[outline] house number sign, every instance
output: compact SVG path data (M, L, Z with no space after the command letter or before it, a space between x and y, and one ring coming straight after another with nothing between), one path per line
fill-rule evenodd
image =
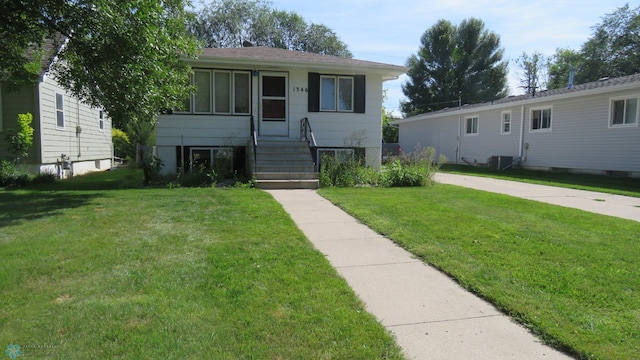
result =
M308 88L304 87L293 87L292 91L295 92L308 92Z

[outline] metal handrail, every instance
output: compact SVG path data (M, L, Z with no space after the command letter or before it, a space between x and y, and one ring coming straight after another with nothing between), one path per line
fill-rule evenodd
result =
M309 121L307 117L305 117L300 120L300 140L304 139L308 144L310 148L314 147L313 148L317 147L317 144Z
M253 171L255 172L257 164L257 148L258 142L257 135L255 127L253 115L251 115L250 118L250 125L251 137L253 149L253 158L254 156Z

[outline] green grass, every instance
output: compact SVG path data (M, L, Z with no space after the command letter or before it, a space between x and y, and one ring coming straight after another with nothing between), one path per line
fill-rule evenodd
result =
M459 187L439 184L433 187L380 189L376 188L342 189L338 188L321 189L321 194L382 234L389 237L420 258L449 274L465 287L487 299L541 336L544 340L560 349L586 359L637 359L640 352L640 245L638 241L640 223Z
M401 359L402 355L390 334L367 312L347 284L312 246L280 206L266 193L253 189L140 189L141 173L128 170L119 170L60 182L49 186L18 190L0 190L0 299L0 346L20 344L24 357L72 359L120 358L135 359L163 358L170 359Z
M482 167L475 167L464 165L456 165L449 164L441 166L440 171L449 173L489 177L510 180L546 185L556 186L576 189L601 192L627 196L640 197L640 179L634 178L612 177L589 174L580 174L564 172L538 171L520 169L500 171Z

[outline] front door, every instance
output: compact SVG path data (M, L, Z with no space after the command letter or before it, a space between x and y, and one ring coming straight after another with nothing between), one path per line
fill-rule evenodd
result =
M260 106L260 111L259 134L262 136L288 136L288 96L287 92L288 86L288 78L287 73L275 72L260 72L260 94L259 98Z

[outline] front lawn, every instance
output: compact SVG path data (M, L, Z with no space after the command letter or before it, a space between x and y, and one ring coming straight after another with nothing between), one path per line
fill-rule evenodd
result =
M492 302L555 346L585 359L637 359L640 349L640 223L521 199L448 185L439 184L428 188L329 188L320 190L321 194L382 234L390 238L428 263L440 268L467 288Z
M128 170L117 170L36 188L17 190L0 190L0 324L0 346L19 345L24 357L71 359L358 359L403 358L390 334L368 313L345 282L312 246L277 202L264 192L252 189L138 189L142 174Z

